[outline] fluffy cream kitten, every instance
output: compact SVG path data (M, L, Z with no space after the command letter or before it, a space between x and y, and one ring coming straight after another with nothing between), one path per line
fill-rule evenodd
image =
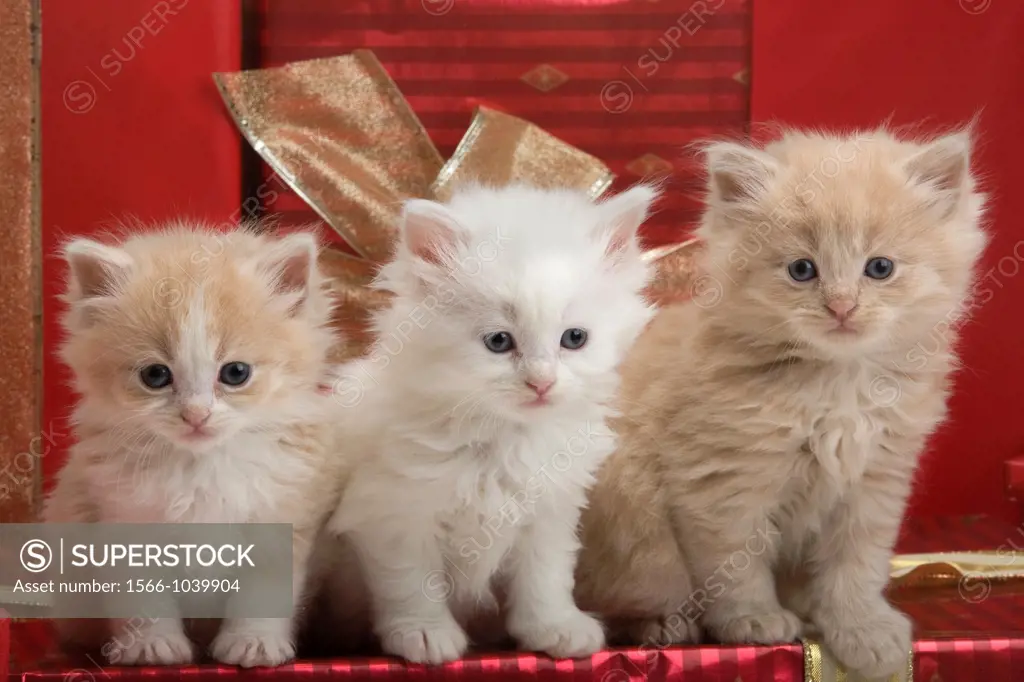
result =
M476 188L458 193L447 206L420 200L407 203L397 255L380 273L379 286L395 293L393 304L375 318L378 341L368 357L349 367L339 386L338 398L346 400L347 450L355 452L356 467L331 526L354 544L371 591L375 631L384 650L412 661L438 663L460 657L468 647L465 623L488 607L504 601L507 630L524 648L566 658L590 654L604 645L602 624L576 607L572 595L579 514L595 471L615 443L605 423L618 382L616 366L651 316L642 294L649 275L635 237L656 192L642 185L597 205L580 193L515 186L499 190Z
M707 151L710 182L709 205L698 232L707 246L694 301L660 313L624 366L624 419L619 423L620 447L601 470L585 520L577 590L581 606L633 621L633 634L652 644L693 639L697 620L719 641L775 643L796 639L806 616L845 665L870 676L890 674L905 664L911 641L911 623L883 598L892 550L918 459L927 439L944 417L954 359L954 327L971 295L973 272L986 240L980 224L983 202L969 170L970 137L960 132L925 143L907 142L882 131L850 136L791 133L761 149L730 143L713 144ZM793 589L777 592L776 581Z
M312 234L299 233L276 239L241 230L223 233L183 224L129 237L117 244L75 238L63 252L70 269L62 358L71 369L81 399L73 414L76 442L43 513L49 522L293 523L293 585L296 608L300 609L306 561L316 532L336 503L330 398L316 392L333 338L327 327L331 304L316 264L318 246ZM280 664L294 656L293 619L246 619L224 620L210 650L217 661L249 667ZM106 648L113 664L181 664L194 660L194 648L179 619L160 618L120 644ZM115 636L125 628L111 623Z

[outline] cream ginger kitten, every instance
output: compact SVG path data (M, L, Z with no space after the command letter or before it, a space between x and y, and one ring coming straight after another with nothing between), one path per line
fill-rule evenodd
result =
M62 358L71 369L81 399L72 416L77 440L43 513L49 522L241 523L293 523L293 595L299 612L306 564L315 534L337 502L329 397L317 393L318 382L325 376L327 351L334 340L327 326L331 305L317 266L318 245L311 234L299 233L276 239L241 230L225 233L183 224L109 243L75 238L64 249L70 272ZM217 661L249 667L281 664L294 656L293 619L241 619L224 620L210 650ZM161 618L107 650L113 664L181 664L194 660L194 648L179 619ZM106 636L123 631L115 622Z
M695 639L697 620L719 641L773 643L795 640L805 617L820 630L827 645L845 665L871 677L890 674L904 665L911 643L911 623L883 598L892 551L918 459L928 438L945 416L955 358L953 330L970 298L974 269L986 242L980 223L983 203L969 169L970 136L961 132L924 143L902 141L882 131L850 136L791 133L761 149L727 142L708 147L709 205L698 233L707 246L693 301L660 313L625 364L620 444L601 471L585 519L577 592L581 607L631 621L632 634L652 644Z
M374 320L378 341L369 357L347 368L336 393L345 402L346 444L358 460L331 527L354 545L370 589L375 630L385 651L416 662L438 663L459 658L468 649L466 626L470 619L499 605L507 613L506 628L523 648L562 657L587 656L605 644L601 623L575 606L572 596L579 514L596 469L615 444L605 424L618 383L616 367L652 314L642 295L649 274L635 239L656 192L642 185L596 205L582 193L515 186L500 190L476 188L460 192L446 205L416 199L405 206L401 240L394 258L380 273L379 286L394 293L393 304Z

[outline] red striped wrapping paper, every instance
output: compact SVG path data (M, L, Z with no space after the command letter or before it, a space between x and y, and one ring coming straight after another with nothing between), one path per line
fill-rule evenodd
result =
M35 682L174 681L207 682L229 678L272 678L280 682L311 682L322 679L416 681L500 682L529 679L551 682L778 682L799 682L805 678L803 649L799 644L772 646L708 646L645 651L637 650L611 650L583 660L556 660L532 654L510 652L493 655L471 655L464 660L432 668L381 658L352 658L296 662L276 669L247 671L211 664L176 667L120 668L104 666L99 658L65 658L54 648L48 622L19 622L14 625L12 681ZM1024 612L1024 595L1001 594L996 588L983 603L969 604L955 593L922 601L913 609L900 605L916 617L928 611L927 622L961 633L957 636L921 636L915 641L914 680L918 682L1002 682L1017 679L1010 673L1024 671L1024 632L1018 615ZM965 605L961 608L949 605L957 599ZM967 626L982 628L968 631Z
M220 682L226 678L272 679L278 682L309 682L313 680L342 679L357 682L386 679L390 682L475 682L511 682L526 679L550 682L655 682L660 680L684 682L798 682L803 679L803 653L799 644L773 646L675 648L655 651L617 650L602 652L583 660L554 660L532 654L511 652L498 655L476 655L438 667L402 664L394 659L360 658L299 662L272 669L240 670L233 667L210 665L171 667L123 668L107 667L97 658L66 659L55 653L46 622L17 623L15 633L16 658L11 682L143 682Z
M270 678L284 682L313 682L320 679L466 682L532 679L550 682L801 682L838 682L805 677L804 652L800 644L772 646L706 646L652 650L611 650L581 661L555 660L534 654L511 652L468 656L465 660L434 668L403 664L394 659L360 658L302 661L273 670L244 671L214 664L164 668L107 668L98 657L70 657L59 652L46 621L15 622L12 629L13 679L28 682L142 682L211 682L229 677ZM1022 582L974 582L969 585L949 585L939 588L908 588L892 591L891 597L915 622L914 681L919 682L1002 682L1016 679L1024 669L1024 590ZM942 551L946 549L995 549L1024 547L1024 530L987 518L911 519L899 550L913 553Z
M645 177L667 177L669 190L645 235L651 246L680 242L697 218L702 181L696 160L686 147L699 140L743 133L749 120L748 62L750 47L750 8L748 0L349 0L341 4L314 0L263 3L260 37L263 67L349 53L362 47L372 50L401 90L443 156L449 157L466 131L475 107L482 105L521 117L604 161L618 177L616 190ZM315 222L317 217L298 196L287 192L267 209L288 224Z

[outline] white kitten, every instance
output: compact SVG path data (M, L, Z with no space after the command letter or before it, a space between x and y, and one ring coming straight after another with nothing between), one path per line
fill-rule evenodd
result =
M374 320L378 341L369 357L349 366L337 389L346 403L347 447L361 456L330 527L351 539L362 561L372 597L375 628L384 650L412 661L437 663L461 657L469 645L462 625L481 607L495 604L494 587L505 597L508 629L524 648L562 657L586 656L604 646L601 623L578 609L572 598L579 514L595 472L615 442L605 423L618 383L616 367L652 314L641 294L649 276L635 237L657 192L643 185L597 205L580 192L543 190L519 186L501 190L473 188L456 195L447 206L423 200L409 201L404 212L402 240L393 261L382 269L378 286L396 294L392 304Z

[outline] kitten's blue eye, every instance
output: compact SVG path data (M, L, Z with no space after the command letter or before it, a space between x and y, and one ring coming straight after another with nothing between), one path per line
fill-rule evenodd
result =
M510 351L516 346L512 335L506 332L495 332L486 335L482 338L487 349L495 353L505 353Z
M800 282L804 282L809 281L817 277L817 272L815 264L810 259L799 259L789 264L788 269L789 276L795 281Z
M570 350L576 350L581 348L586 344L588 336L587 331L579 328L572 328L565 331L562 336L560 343L561 347Z
M151 389L158 390L166 387L172 384L173 378L170 368L165 365L159 364L145 366L140 372L140 379L145 386Z
M219 381L227 386L236 387L244 385L249 379L251 375L251 366L245 363L239 362L231 362L221 366L219 374Z
M893 262L889 259L884 257L876 257L868 260L864 272L867 277L878 280L884 280L888 278L893 274L895 266Z

